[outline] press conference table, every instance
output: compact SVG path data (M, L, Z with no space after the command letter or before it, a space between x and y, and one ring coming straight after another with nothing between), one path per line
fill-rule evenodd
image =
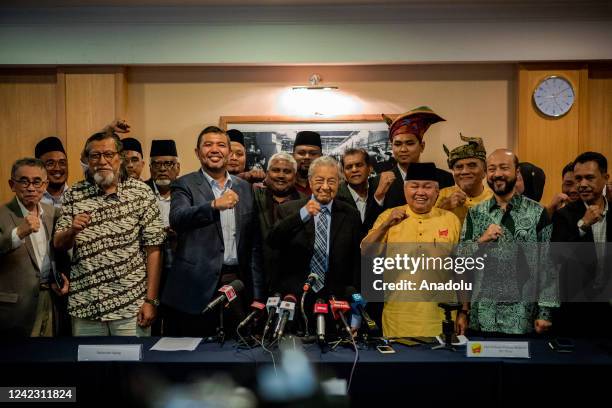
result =
M558 353L551 350L545 339L529 339L531 359L466 358L465 347L455 352L444 350L431 350L429 346L421 345L413 347L394 345L396 354L382 354L375 350L361 350L350 393L352 405L367 406L376 403L400 399L407 402L446 403L450 402L456 405L480 406L490 404L497 406L527 406L536 401L549 402L579 398L583 401L604 401L608 396L612 371L612 352L606 342L595 340L577 340L574 353ZM162 352L149 350L158 338L75 338L0 340L0 364L2 375L0 386L77 386L78 405L104 401L123 401L121 406L138 406L142 398L129 390L137 373L140 379L157 376L172 383L181 383L198 376L208 376L219 371L227 372L240 384L251 387L255 384L257 370L272 361L270 355L259 348L249 351L235 349L233 341L221 346L215 343L201 343L194 352ZM78 344L143 344L143 359L138 362L77 362ZM324 353L315 345L305 345L305 353L322 376L348 378L354 359L354 352L348 347Z

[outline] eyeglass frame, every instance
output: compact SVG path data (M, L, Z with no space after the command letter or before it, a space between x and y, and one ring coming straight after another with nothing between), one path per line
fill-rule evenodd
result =
M162 168L167 169L171 169L175 167L178 163L178 161L169 161L171 160L165 161L158 161L152 160L150 164L150 166L156 170L161 170Z
M33 187L37 189L42 188L44 184L48 183L48 179L46 180L38 179L32 180L25 178L19 179L11 178L11 180L15 183L19 185L23 188L26 189L30 187L30 185L35 186ZM38 186L34 183L40 183Z

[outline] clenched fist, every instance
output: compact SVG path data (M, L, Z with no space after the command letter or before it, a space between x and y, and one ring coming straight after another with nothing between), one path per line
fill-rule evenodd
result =
M495 241L504 234L501 226L496 224L491 224L480 238L478 241L480 243L484 243L488 242Z
M23 239L28 236L32 233L38 232L40 228L40 220L36 215L29 214L24 217L24 221L18 226L17 230L17 234L20 239Z
M72 227L71 227L75 234L76 234L82 231L90 224L91 220L91 216L87 213L80 213L73 217Z
M384 225L386 228L390 228L401 223L401 222L409 217L403 209L399 208L394 208L391 213L390 215L385 222Z
M443 200L442 201L439 207L446 210L452 210L465 204L466 198L467 200L467 195L462 191L456 191L449 197Z
M602 219L602 212L598 205L589 205L582 219L585 227L588 227L598 222Z
M317 201L313 200L309 200L305 206L304 207L310 216L312 217L320 213L321 208L320 204Z
M393 182L395 181L396 177L393 171L386 171L381 173L379 181L378 186L374 195L378 201L382 201L389 189Z
M239 201L239 197L237 193L230 189L227 189L221 196L213 201L213 207L218 210L221 211L234 208Z

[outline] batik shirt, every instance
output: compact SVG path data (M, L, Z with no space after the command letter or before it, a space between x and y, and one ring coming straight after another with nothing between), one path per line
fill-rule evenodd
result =
M542 279L540 275L543 263L543 246L534 244L550 241L551 225L547 225L546 212L540 204L521 195L515 193L504 212L494 197L470 209L464 222L458 251L460 255L469 256L484 249L488 256L487 263L494 262L493 267L489 264L486 274L474 274L473 299L470 312L470 327L475 330L513 334L525 334L533 331L535 319L551 320L551 308L559 305L554 279ZM502 226L503 235L487 252L486 245L480 245L476 243L492 223ZM535 295L541 301L535 302L522 301L532 296L528 291L538 290ZM520 301L500 302L503 297ZM538 285L529 284L534 282L533 275Z
M145 297L147 285L145 246L158 246L164 242L165 235L156 198L150 188L143 182L131 178L118 184L116 193L107 195L95 185L86 180L77 183L65 192L61 215L56 224L57 233L71 228L73 217L80 213L88 213L91 218L90 224L82 231L76 235L70 274L70 286L68 312L71 316L88 320L109 321L135 317Z

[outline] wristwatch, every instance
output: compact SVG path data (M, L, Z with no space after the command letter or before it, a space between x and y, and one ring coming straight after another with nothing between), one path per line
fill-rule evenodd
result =
M580 219L577 223L577 227L580 229L585 230L585 224L583 220L584 219Z
M144 302L152 305L156 307L158 307L160 304L160 300L156 298L152 299L145 297L144 300Z

